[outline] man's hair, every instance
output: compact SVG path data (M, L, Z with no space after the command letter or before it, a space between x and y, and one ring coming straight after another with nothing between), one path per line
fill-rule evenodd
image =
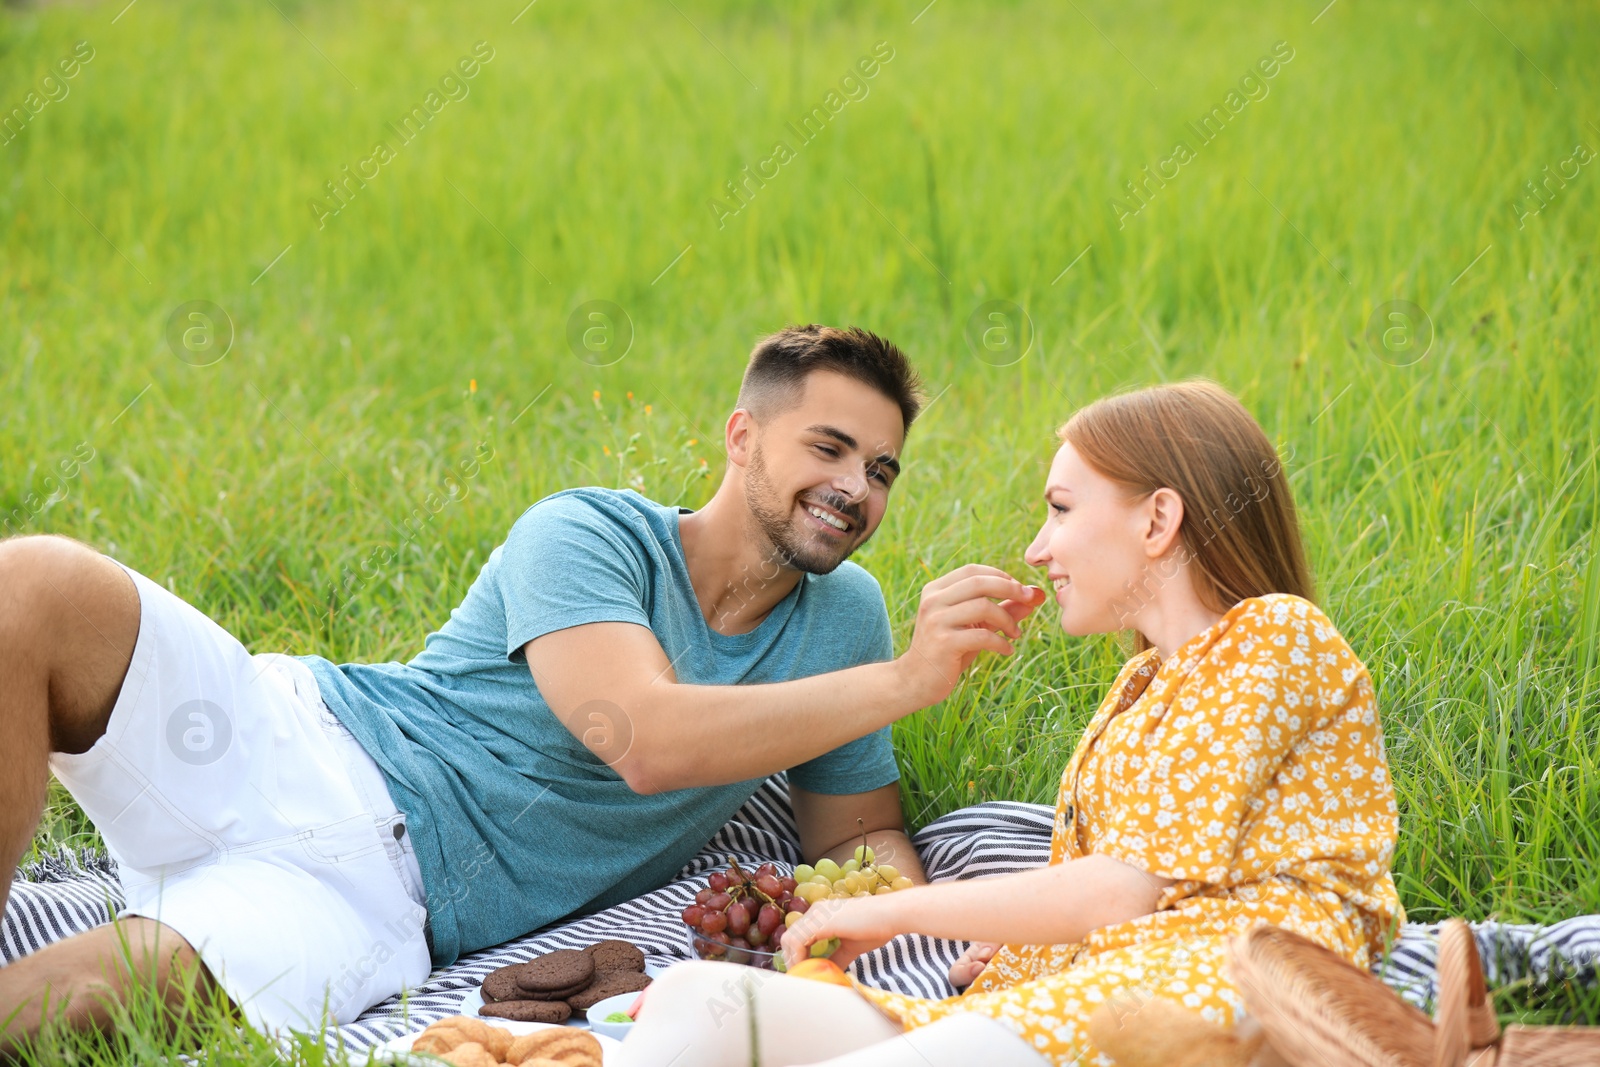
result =
M787 327L762 339L754 346L742 382L737 404L760 419L798 403L807 375L822 369L836 372L873 388L894 401L900 408L907 433L926 400L919 377L904 353L892 343L860 327L839 328L815 324Z

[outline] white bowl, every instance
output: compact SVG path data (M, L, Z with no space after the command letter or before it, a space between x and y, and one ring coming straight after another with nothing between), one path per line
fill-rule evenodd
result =
M626 1012L642 994L638 991L618 995L604 999L588 1009L586 1014L589 1027L594 1034L615 1039L619 1041L624 1040L634 1023L605 1022L606 1016L615 1012Z

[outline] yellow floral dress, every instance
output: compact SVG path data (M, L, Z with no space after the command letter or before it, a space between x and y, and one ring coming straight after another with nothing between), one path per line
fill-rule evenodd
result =
M909 1029L964 1010L988 1013L1016 1031L1054 1064L1111 1064L1086 1037L1093 1009L1122 992L1166 997L1223 1026L1238 1022L1244 1006L1225 969L1228 940L1263 922L1294 930L1366 968L1404 918L1389 871L1397 834L1397 814L1371 682L1366 669L1321 610L1301 597L1274 594L1245 600L1161 663L1153 649L1129 660L1089 725L1062 777L1052 838L1051 864L1100 853L1173 881L1150 915L1095 931L1079 944L1003 946L964 995L931 1001L854 984L860 993Z

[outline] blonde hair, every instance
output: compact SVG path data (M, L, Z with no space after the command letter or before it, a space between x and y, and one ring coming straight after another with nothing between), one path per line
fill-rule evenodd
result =
M1224 613L1244 599L1277 592L1315 599L1291 491L1277 451L1253 417L1232 394L1211 381L1195 380L1158 386L1101 399L1076 412L1057 432L1091 468L1133 492L1147 494L1163 487L1176 491L1185 506L1178 534L1200 598L1211 610ZM1141 650L1150 646L1141 633L1136 640Z

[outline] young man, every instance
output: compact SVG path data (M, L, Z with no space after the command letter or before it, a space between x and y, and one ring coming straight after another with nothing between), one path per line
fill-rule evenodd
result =
M37 822L49 766L85 808L120 866L133 979L110 926L67 939L0 970L0 1025L13 1016L12 1036L37 1029L45 990L76 1025L107 1025L106 998L146 981L176 1006L188 989L228 998L259 1028L316 1028L324 1012L339 1023L464 954L639 894L670 879L771 773L787 770L805 856L848 856L863 823L875 848L917 879L922 871L904 833L888 725L945 697L980 650L1009 653L1020 622L1044 597L994 568L967 566L924 587L911 649L895 660L886 609L875 579L847 560L883 520L905 435L922 402L916 375L897 347L863 330L807 326L782 330L757 344L724 434L729 466L714 498L699 512L659 505L629 491L570 489L530 506L491 555L460 605L410 663L334 665L318 656L252 655L209 619L141 574L63 537L25 537L0 543L0 732L20 740L20 760L0 773L0 902Z

